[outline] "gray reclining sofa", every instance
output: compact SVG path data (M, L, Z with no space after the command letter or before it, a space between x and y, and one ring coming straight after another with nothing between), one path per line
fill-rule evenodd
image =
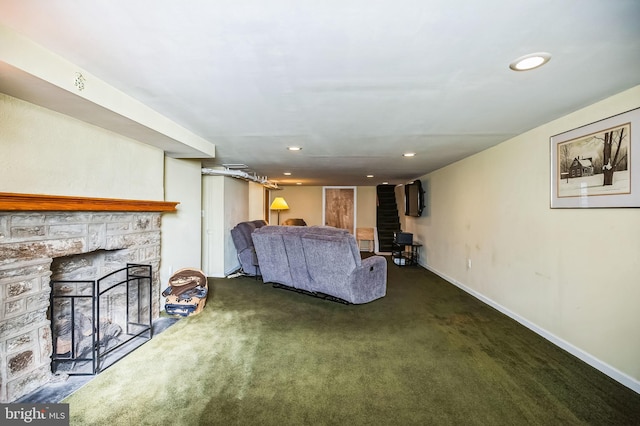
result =
M251 235L255 230L266 225L265 220L253 220L255 221L250 221L238 223L235 227L231 229L231 236L237 251L238 257L242 271L246 275L255 276L260 275L260 272L253 242Z
M355 238L345 230L331 227L321 226L302 227L294 226L264 226L256 230L251 234L254 244L263 281L275 283L303 292L323 297L327 297L354 304L366 303L385 296L387 276L387 260L381 256L372 256L362 260Z

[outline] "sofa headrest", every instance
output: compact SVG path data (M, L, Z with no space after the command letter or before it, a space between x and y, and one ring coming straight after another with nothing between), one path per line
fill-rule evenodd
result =
M329 226L315 225L317 226L306 227L308 233L326 235L347 235L349 234L348 230Z
M251 233L256 229L256 225L252 222L241 222L231 229L231 235L237 250L241 251L249 247L253 247L253 241L251 237Z
M336 254L343 256L350 252L357 267L360 266L361 262L360 252L354 237L347 232L342 233L326 234L312 233L307 233L301 236L302 239L309 242L316 241L323 245L323 243L330 242L333 246L332 250L334 250ZM306 246L309 243L305 243Z
M344 229L327 226L322 226L318 225L302 227L300 226L290 226L268 225L257 229L253 232L264 234L270 233L277 234L294 234L301 235L309 233L309 234L330 235L340 235L338 236L350 235L348 231Z
M267 222L264 220L254 220L250 222L255 225L256 230L257 229L267 225Z
M269 225L256 229L255 232L262 234L283 234L287 233L291 234L298 233L303 233L308 227L290 226Z

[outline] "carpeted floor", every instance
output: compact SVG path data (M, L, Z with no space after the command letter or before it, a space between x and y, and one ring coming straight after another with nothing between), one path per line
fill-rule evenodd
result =
M69 398L72 425L94 424L99 425L378 425L625 425L640 424L640 396L424 269L414 267L400 268L390 263L387 297L365 305L343 305L272 287L250 278L210 279L211 296L203 313L184 319L100 375Z

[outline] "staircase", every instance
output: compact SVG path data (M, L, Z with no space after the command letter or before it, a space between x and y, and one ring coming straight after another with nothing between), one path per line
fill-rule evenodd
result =
M377 225L379 252L392 252L393 246L394 232L400 231L400 225L395 195L395 187L392 185L377 185L377 192L378 203L377 210Z

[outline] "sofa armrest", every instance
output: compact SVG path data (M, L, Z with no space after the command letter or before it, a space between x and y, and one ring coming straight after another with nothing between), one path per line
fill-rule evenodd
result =
M354 298L353 303L366 303L385 296L386 294L387 272L387 260L382 256L372 256L362 260L361 265L354 270L351 277Z

